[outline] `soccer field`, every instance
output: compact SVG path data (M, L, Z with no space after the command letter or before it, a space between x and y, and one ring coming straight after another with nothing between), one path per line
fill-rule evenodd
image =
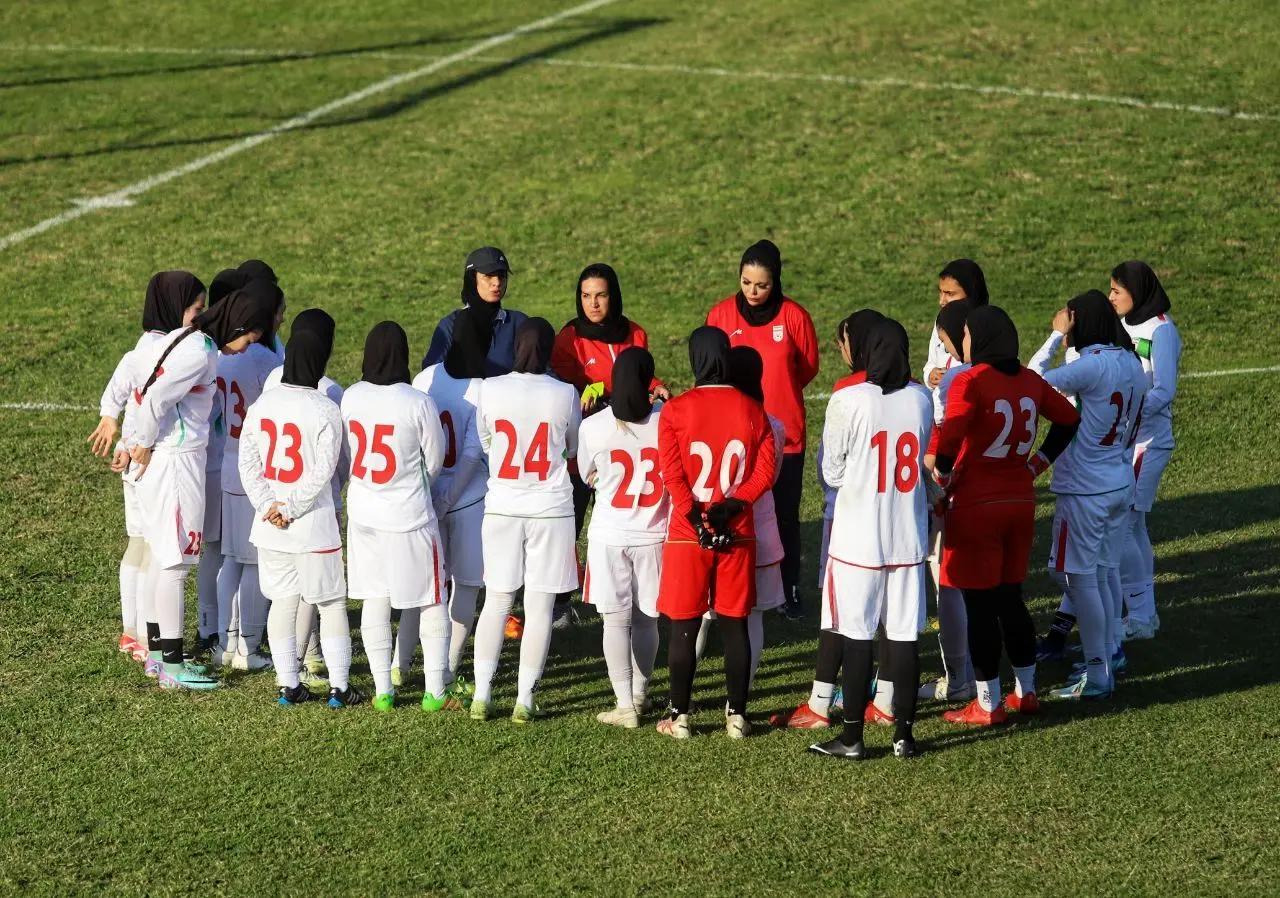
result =
M1280 401L1275 298L1280 291L1280 47L1275 0L1188 3L748 0L697 4L658 0L488 2L10 2L0 5L0 833L0 891L33 894L106 891L151 894L662 893L737 894L1275 894L1280 888L1280 694L1275 657L1280 580ZM236 675L211 695L161 692L116 648L123 521L119 481L86 447L104 382L136 337L143 290L153 271L182 267L202 277L254 256L276 268L292 313L318 304L339 321L331 374L343 384L358 379L364 334L380 319L399 320L418 359L440 317L456 305L461 259L476 245L502 246L514 268L506 304L561 324L572 315L576 272L599 259L619 270L629 315L648 329L660 377L681 389L691 383L684 340L713 302L734 291L741 249L767 235L783 249L788 292L812 312L823 343L823 369L809 389L810 462L804 502L806 620L771 615L751 708L758 736L730 743L720 726L723 683L716 643L698 675L699 737L685 743L599 726L593 715L611 704L598 617L555 638L540 700L553 716L533 727L419 712L420 679L394 713L277 707L270 674ZM981 261L995 302L1015 317L1027 359L1058 308L1128 258L1148 259L1164 280L1185 345L1175 417L1178 444L1151 517L1163 627L1157 640L1131 645L1129 676L1106 705L1047 708L1039 718L975 733L942 723L940 704L923 704L916 732L925 756L909 764L892 759L887 733L867 728L871 762L839 765L804 753L814 733L769 731L765 718L807 694L816 643L820 497L811 468L827 390L843 371L831 339L837 320L866 305L901 319L923 364L942 264L961 255ZM1041 630L1057 600L1044 568L1047 492L1027 591ZM511 644L494 695L500 712L515 700ZM938 671L936 640L924 636L922 669ZM1062 663L1041 667L1043 684L1062 682ZM665 641L654 690L665 697ZM360 653L354 680L371 683Z

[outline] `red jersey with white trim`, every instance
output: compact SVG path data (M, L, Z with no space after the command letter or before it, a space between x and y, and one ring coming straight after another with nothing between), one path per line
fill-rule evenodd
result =
M351 463L347 501L349 519L363 526L382 531L407 532L436 524L430 485L441 470L446 446L437 410L433 400L407 383L376 385L361 381L346 389L341 406Z
M943 424L937 444L937 454L955 459L949 490L951 508L994 501L1034 501L1033 476L1025 464L1035 448L1039 416L1062 425L1076 424L1080 417L1074 406L1036 373L1021 367L1014 375L1006 375L984 362L958 374L949 387Z
M750 325L738 312L736 296L731 296L716 304L707 315L706 324L720 328L728 335L732 346L751 346L762 356L764 404L766 411L783 422L786 432L785 453L804 452L806 438L805 413L803 390L815 377L819 369L819 344L811 317L803 307L785 296L776 317L769 323L759 326Z
M579 336L572 320L562 328L556 337L551 362L551 371L564 382L572 384L579 393L592 383L603 383L606 398L612 393L612 368L619 354L631 347L648 348L647 333L632 320L627 338L619 343L608 343ZM662 385L661 381L655 377L650 384L650 391Z
M280 358L267 346L254 343L241 354L220 356L217 367L217 384L220 398L224 404L223 420L226 425L222 464L222 490L227 493L244 494L238 468L239 445L243 424L249 409L259 398L272 371L280 365Z
M699 386L665 403L659 425L659 452L662 474L672 502L668 536L669 541L696 541L697 535L687 518L695 501L707 507L731 496L752 505L772 485L777 461L773 433L761 404L728 385ZM753 514L743 513L732 522L734 537L754 537Z
M450 376L442 363L429 366L419 373L412 382L413 387L429 395L436 404L446 444L443 466L439 475L433 483L433 499L440 514L467 507L484 499L488 474L485 453L480 441L476 421L481 378L457 379Z
M823 434L823 480L837 491L829 548L829 556L844 563L870 568L919 564L928 554L928 504L922 458L934 425L931 393L915 382L886 395L876 384L864 383L836 391L829 400Z
M596 498L588 532L590 541L612 546L635 546L661 543L666 536L669 501L660 470L658 439L661 404L656 404L645 421L619 422L609 407L583 421L579 429L577 463L580 476L587 482L595 475Z
M481 444L488 454L489 468L485 513L521 517L567 517L573 515L572 486L568 472L568 459L576 456L581 412L577 393L572 386L547 374L513 373L482 380L477 413L477 429Z
M258 548L290 553L334 551L342 547L331 485L342 453L344 430L339 407L318 389L284 384L266 392L250 408L242 426L238 459L240 480L255 511L250 540ZM287 528L280 529L261 518L274 502L282 503L281 511L290 522Z

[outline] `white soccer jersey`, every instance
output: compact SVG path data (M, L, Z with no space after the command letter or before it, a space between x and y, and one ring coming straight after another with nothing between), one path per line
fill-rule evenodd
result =
M947 351L941 340L939 332L935 322L930 338L928 355L922 371L922 382L927 385L929 372L933 369L938 368L946 370L956 362Z
M345 436L339 407L317 389L285 385L264 393L249 410L242 426L238 459L240 480L255 511L250 540L257 548L292 553L337 551L342 545L330 487ZM283 503L282 514L291 521L283 530L262 519L273 502Z
M347 482L350 466L350 459L346 440L342 439L340 457L331 482L332 495L335 508L340 510L342 506L341 493ZM344 392L342 386L328 376L322 376L318 384L318 390L340 408ZM263 393L282 385L283 365L271 370L263 386Z
M100 417L117 418L123 413L119 442L121 446L131 445L129 438L133 430L138 402L133 400L149 376L154 358L151 348L165 337L165 332L149 331L141 335L133 348L122 356L106 386L100 400Z
M1075 397L1081 420L1075 437L1055 462L1051 484L1052 491L1059 494L1094 495L1126 488L1133 484L1133 470L1126 462L1126 450L1132 425L1142 404L1146 386L1144 379L1139 379L1128 350L1110 345L1092 345L1082 349L1077 360L1045 372L1044 379L1059 392Z
M408 384L376 385L361 381L346 389L341 405L351 463L348 497L349 520L378 531L407 532L437 523L431 499L431 486L441 469L446 448L435 402Z
M1179 333L1172 320L1166 315L1158 315L1139 325L1123 324L1136 347L1149 386L1138 429L1137 443L1145 448L1174 449L1172 406L1175 396L1182 344Z
M262 393L269 374L280 364L280 359L269 347L254 343L242 354L221 356L217 368L218 389L224 398L226 431L223 449L222 472L222 490L227 493L244 494L240 480L238 466L239 444L243 425L249 409Z
M869 567L918 564L928 555L928 511L922 457L933 429L931 397L927 389L914 383L885 396L875 384L865 383L838 391L829 400L823 435L823 475L826 482L838 490L829 548L830 557L847 564Z
M484 450L480 442L476 421L481 379L455 379L449 375L441 363L426 368L414 378L412 386L430 396L437 407L446 444L444 463L439 476L433 483L433 500L439 512L444 513L474 504L484 499L488 474Z
M211 411L215 392L215 373L219 350L210 337L198 331L192 332L178 342L165 359L154 382L142 397L142 390L165 350L185 332L185 328L171 332L150 345L137 371L145 371L132 398L136 408L129 445L181 450L204 450L208 443Z
M579 475L587 482L595 475L596 500L588 531L588 541L619 547L645 545L662 542L666 537L669 500L661 475L658 448L660 404L655 406L647 418L640 422L619 422L608 407L583 421L579 429L577 459Z
M576 454L581 414L577 394L572 386L547 375L514 372L482 381L476 422L479 436L489 458L489 476L486 499L486 514L528 517L560 517L573 515L572 489L566 459Z
M947 397L952 384L959 374L971 368L971 364L958 362L948 354L949 365L945 368L945 372L937 387L932 391L933 407L933 418L935 425L941 425L944 417Z

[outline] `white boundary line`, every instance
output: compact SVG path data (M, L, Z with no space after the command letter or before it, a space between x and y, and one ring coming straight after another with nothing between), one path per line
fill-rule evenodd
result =
M216 151L197 158L183 165L149 177L102 196L87 198L61 214L45 219L35 225L0 238L0 251L98 210L126 204L134 197L177 178L190 174L246 151L334 112L428 75L454 64L477 56L489 49L507 43L524 34L542 29L558 22L611 4L617 0L589 0L589 1L480 41L461 51L439 58L424 66L386 78L288 120L267 130L246 137Z

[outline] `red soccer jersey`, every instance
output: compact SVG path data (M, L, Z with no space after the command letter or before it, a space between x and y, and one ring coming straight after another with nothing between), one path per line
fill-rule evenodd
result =
M1035 372L1022 368L1011 377L985 364L979 364L957 376L950 387L936 454L955 459L951 490L951 507L998 501L1034 501L1033 477L1025 462L1034 450L1039 416L1058 424L1069 425L1080 421L1076 408Z
M777 453L772 431L761 405L730 386L699 386L665 403L659 422L659 455L663 479L673 504L667 540L696 540L696 534L687 517L695 501L709 506L730 496L751 504L772 486ZM735 536L753 537L753 517L749 509L737 517L733 526Z
M647 348L647 335L643 328L634 322L630 322L630 331L626 340L620 343L608 343L579 336L572 321L562 328L556 337L550 365L553 373L563 381L572 384L580 393L592 383L603 382L606 396L612 393L612 369L618 355L630 347ZM650 386L651 390L663 385L655 376Z
M729 335L731 346L750 346L760 353L764 364L763 385L765 410L783 423L785 430L784 453L804 452L806 435L803 389L813 380L819 370L819 345L812 319L802 306L785 296L775 319L759 327L750 325L738 312L736 297L731 296L716 304L709 312L706 323L719 328Z

